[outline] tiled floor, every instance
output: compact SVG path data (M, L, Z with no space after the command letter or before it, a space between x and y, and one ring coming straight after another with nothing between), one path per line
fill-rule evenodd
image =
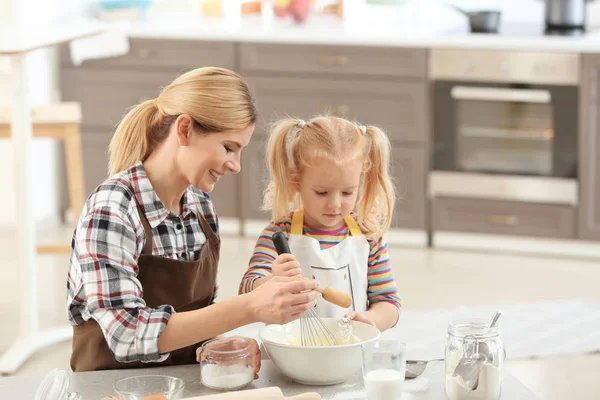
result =
M405 309L423 309L444 307L509 304L534 301L581 298L600 302L600 262L565 259L547 259L522 256L458 252L394 247L390 250ZM597 399L600 392L600 354L525 360L514 360L507 362L507 369L541 398L550 400L577 399ZM39 275L38 292L43 327L64 323L65 278L68 265L68 256L38 256ZM8 328L0 330L0 351L8 347L15 336L18 322L15 312L18 288L15 284L16 272L12 250L14 246L13 235L4 233L0 238L0 268L4 275L0 282L0 318L4 321L12 321ZM227 236L223 241L220 275L221 292L223 297L235 295L237 287L253 248L253 240ZM42 375L53 367L69 369L70 343L62 343L40 352L34 356L18 371L18 375ZM43 237L68 239L68 230L44 232Z

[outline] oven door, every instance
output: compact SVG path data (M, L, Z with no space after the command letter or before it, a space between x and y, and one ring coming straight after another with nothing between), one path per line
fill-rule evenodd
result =
M578 88L565 86L521 85L439 81L434 84L434 169L440 171L452 171L472 173L571 178L577 177Z

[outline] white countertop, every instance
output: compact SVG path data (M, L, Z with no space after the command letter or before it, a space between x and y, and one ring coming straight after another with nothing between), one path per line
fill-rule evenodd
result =
M459 47L463 48L592 53L600 52L600 29L589 29L585 36L577 37L545 36L534 33L543 31L543 18L517 21L513 20L503 21L500 30L509 34L471 34L465 17L449 9L436 9L433 13L422 5L392 9L388 12L347 12L344 22L327 15L311 15L304 24L296 24L290 19L280 20L267 16L254 16L227 18L202 18L198 16L184 18L180 16L153 18L149 17L147 21L131 23L125 30L129 37L164 39L283 43L295 44L350 45L434 48L439 47Z

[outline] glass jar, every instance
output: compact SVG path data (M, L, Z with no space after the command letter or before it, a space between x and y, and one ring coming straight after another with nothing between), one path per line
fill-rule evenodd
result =
M35 400L80 400L83 398L77 393L69 393L68 390L70 383L70 379L71 375L65 370L53 369L43 378L36 391Z
M201 372L201 380L203 385L210 388L220 390L237 390L244 387L253 381L254 377L254 369L252 359L252 350L249 342L243 338L235 337L233 338L216 338L208 341L203 344L201 350L201 360L200 364Z
M498 400L501 394L502 374L505 356L504 346L500 338L500 330L498 326L488 329L489 321L481 319L455 321L449 324L445 353L445 392L448 400L458 400L467 398L478 400ZM478 360L470 365L475 369L470 369L471 372L475 371L473 380L465 379L467 375L462 368L458 371L455 370L463 358L470 361ZM477 382L476 385L470 385L470 381Z

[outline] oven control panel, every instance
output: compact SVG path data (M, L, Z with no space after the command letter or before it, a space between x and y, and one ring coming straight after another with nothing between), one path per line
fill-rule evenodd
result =
M485 50L448 48L449 49L434 49L430 50L429 71L429 77L434 80L475 81L482 82L514 83L560 85L574 86L579 84L580 78L580 55L571 53L549 53L522 51Z

